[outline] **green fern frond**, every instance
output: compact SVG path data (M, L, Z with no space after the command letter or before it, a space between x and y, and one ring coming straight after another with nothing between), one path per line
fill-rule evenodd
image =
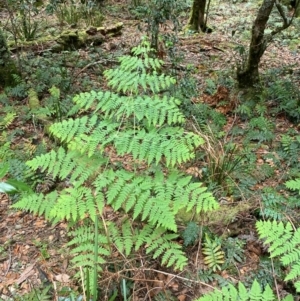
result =
M214 271L219 270L221 270L221 266L225 261L224 257L224 253L221 249L221 244L217 241L216 240L212 241L206 234L203 250L204 258L204 262L208 267Z
M162 262L164 264L168 267L173 266L177 269L182 270L185 265L187 265L187 259L180 245L172 241L178 237L178 235L174 233L167 233L165 228L155 228L149 236L145 238L146 244L146 253L148 254L154 251L153 259L163 255ZM143 233L145 232L140 232Z
M106 145L111 143L118 136L117 129L120 125L116 123L113 123L107 120L98 123L97 127L88 135L83 134L83 135L74 138L73 141L69 143L69 149L78 151L82 154L87 154L89 158L95 154L103 151Z
M54 191L49 193L46 195L42 194L37 194L25 195L17 202L11 206L13 208L23 210L27 210L35 214L42 215L44 215L46 219L51 220L53 220L53 216L51 216L51 211L58 197L58 192ZM56 217L54 220L58 220Z
M85 187L81 187L77 188L68 188L63 190L58 197L56 202L53 207L51 211L51 216L56 217L62 220L64 219L68 220L77 221L82 219L88 215L93 219L96 214L96 208L94 199L93 194L91 190Z
M14 112L8 112L5 116L0 118L0 129L1 131L8 128L12 123L16 117L18 115Z
M263 291L259 284L255 279L252 285L249 292L246 288L243 283L239 282L237 290L232 284L222 288L222 290L216 290L203 296L195 301L270 301L275 300L275 296L271 288L267 285Z
M82 154L77 151L71 151L67 152L61 147L56 151L53 150L49 153L38 156L31 160L26 163L28 166L34 170L40 169L43 173L45 170L55 178L57 177L62 180L67 179L70 175L70 182L75 183L78 185L82 184L85 181L99 169L102 165L106 163L106 159L100 156L94 156L89 158L84 154Z
M197 213L204 212L217 208L218 204L211 193L206 192L206 188L202 187L199 183L190 183L191 178L177 172L173 172L166 178L162 172L157 172L154 177L142 175L138 176L134 173L123 170L119 170L115 172L112 170L107 170L96 178L94 183L97 193L105 189L108 204L112 205L115 211L123 208L127 213L133 208L133 220L140 216L142 220L146 220L153 225L162 226L173 231L177 229L175 217L179 210L185 208L190 211L194 208Z
M270 244L269 251L272 257L279 257L280 262L285 266L290 266L291 268L286 277L285 276L285 281L294 280L298 280L295 285L298 292L300 280L299 282L300 274L300 251L299 247L300 243L300 227L294 232L292 225L288 222L285 227L282 222L278 223L276 221L272 222L268 221L257 221L256 226L257 230L261 239L265 239L265 243Z
M157 71L161 66L162 62L159 60L154 58L150 58L144 51L144 57L141 58L129 56L124 56L120 59L121 65L116 69L111 69L104 72L105 77L107 78L111 87L119 92L123 92L124 93L128 92L135 95L139 94L141 88L144 92L148 90L157 93L168 88L176 83L176 81L173 77L162 74L159 75ZM143 50L139 49L138 52Z
M285 247L292 237L293 231L293 229L290 223L287 223L285 228L283 222L277 223L276 221L270 222L272 221L259 221L256 223L256 227L259 235L261 239L266 239L265 243L270 245L269 250L272 254L276 254L272 256L272 257L280 255L284 253L285 251Z
M72 260L76 266L81 267L79 266L95 267L94 252L95 248L94 244L95 238L95 232L93 226L84 226L78 227L70 233L70 236L74 238L67 243L67 247L68 246L74 247L71 250L71 254L74 254L75 256ZM108 240L106 236L99 233L98 238L99 246L97 247L98 255L97 260L100 265L105 263L105 257L109 256L110 252L108 246Z
M83 117L68 120L52 125L49 131L65 145L26 162L31 170L45 172L49 178L65 181L64 189L45 195L35 195L25 196L13 206L44 215L49 219L67 220L71 226L79 227L78 222L88 228L71 233L73 237L70 243L74 257L73 261L76 267L83 267L89 276L96 263L98 270L109 254L107 245L112 241L115 247L126 256L142 248L154 258L161 258L163 264L181 269L187 264L187 259L182 250L182 245L175 243L178 236L176 215L181 211L193 210L197 213L217 208L218 204L211 194L199 183L192 183L192 178L179 172L175 167L195 157L195 149L205 141L199 136L185 131L182 127L174 126L184 122L184 116L178 107L180 103L178 99L167 96L151 94L167 89L175 83L175 79L161 73L162 62L150 56L150 46L148 41L132 50L136 57L129 56L120 58L121 64L119 68L105 72L109 85L126 95L110 92L96 92L82 93L74 97L75 107L70 111L84 113ZM99 227L97 215L102 214L106 205L111 206L112 210L120 212L121 222L101 220ZM153 169L135 168L139 161L152 165ZM99 230L99 247L95 234L93 228L89 226L93 221ZM123 154L127 162L119 160ZM99 257L95 260L96 247ZM172 172L168 171L167 167L172 167ZM45 204L48 197L51 201Z
M130 255L133 247L135 239L133 233L132 234L131 224L128 219L124 219L126 220L122 220L122 225L120 231L118 228L115 223L109 223L108 227L108 231L112 240L119 252L123 253L124 252L126 256Z
M83 134L89 134L96 124L98 119L96 114L89 118L86 116L74 120L72 119L65 120L59 123L54 123L54 124L50 126L50 131L54 136L58 138L63 142L63 141L70 142L75 136L79 136Z
M132 153L134 159L145 160L149 165L153 163L157 164L164 158L167 166L173 166L190 160L195 157L194 149L198 146L204 143L202 138L192 133L184 133L184 129L180 128L169 127L158 130L154 129L149 132L141 129L138 132L134 130L129 130L118 135L118 139L115 139L114 144L119 155L124 155L128 153Z
M288 188L292 190L298 190L300 194L300 179L294 179L296 180L291 180L286 182L287 189Z
M92 91L89 93L81 93L74 97L74 102L81 108L88 109L92 108L95 112L99 110L104 113L107 118L116 118L116 120L120 120L125 117L127 118L134 116L139 121L146 119L149 125L161 125L166 122L168 125L179 123L183 123L185 119L183 113L179 110L178 106L180 103L179 99L165 96L161 98L156 95L152 97L146 95L133 97L123 97L113 93L100 91L98 92ZM71 130L74 122L69 124L64 132L68 132L69 127ZM82 118L83 126L87 122ZM86 128L85 131L80 131L83 133L88 131Z

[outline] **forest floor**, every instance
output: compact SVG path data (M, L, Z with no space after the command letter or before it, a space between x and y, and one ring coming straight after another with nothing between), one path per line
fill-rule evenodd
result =
M248 46L251 26L257 8L252 2L227 2L220 5L213 3L208 20L214 31L210 34L187 35L180 32L178 36L178 42L175 46L177 56L182 58L177 65L177 81L186 76L186 71L192 66L191 76L196 81L196 91L190 99L190 104L205 103L225 116L226 122L222 129L226 134L235 126L246 128L245 120L236 114L235 110L241 101L240 92L234 87L229 88L221 83L221 77L234 81L234 71L238 62L242 62L243 58L236 52L236 46L241 45ZM23 300L18 297L40 287L51 285L54 299L58 300L58 292L61 287L65 287L80 290L81 284L73 281L73 272L70 268L70 256L65 252L67 239L67 226L64 222L52 226L42 217L9 209L12 202L5 194L0 194L0 300ZM189 267L179 274L160 266L155 260L148 266L148 270L136 272L132 290L137 291L131 301L143 300L169 300L191 301L219 284L215 279L207 284L197 278L198 271L205 266L199 250L200 244L188 247ZM99 80L97 66L87 67L94 60L102 61L103 68L113 65L118 56L129 52L132 47L137 45L145 32L140 32L139 27L145 28L146 24L135 19L128 9L128 4L121 1L107 1L104 5L105 21L107 25L121 21L124 25L120 36L108 38L100 47L104 58L87 48L79 49L79 59L87 59L84 65L70 67L71 74L81 74L72 80L72 87L77 91L102 88L106 85ZM265 252L261 244L255 237L255 210L261 206L260 191L265 187L276 187L283 183L284 173L288 173L288 167L284 164L275 168L271 176L252 186L252 196L241 196L237 202L248 204L238 211L232 223L212 225L214 231L221 235L228 231L239 237L248 236L245 240L245 259L240 263L235 264L235 271L224 270L217 273L222 277L235 283L246 280L249 275L257 270ZM292 44L287 37L297 31L293 26L269 45L261 61L260 70L262 74L271 69L281 70L282 77L292 74L294 84L300 86L300 75L299 34ZM22 149L31 150L40 142L49 140L42 127L37 127L30 117L25 120L19 115L6 130L9 133L21 128L23 134L14 138L12 142L12 149L20 153ZM271 147L280 141L280 137L293 129L299 134L299 124L291 122L285 115L280 114L271 120L275 124L273 141L268 141L255 150L256 162L259 171L262 164L273 164L264 157L265 152L272 153L276 151ZM112 295L110 283L120 281L119 275L106 271L101 280L106 296L103 300L124 300L120 296L115 299L109 299ZM10 98L10 105L17 107L22 113L28 105L26 97L22 99ZM173 63L166 50L162 49L161 57L165 60L167 69L171 69ZM227 195L223 198L227 207L234 206L236 200ZM282 283L277 283L277 290L284 296L285 288ZM181 24L187 24L188 14L183 14L180 18ZM88 76L93 83L83 86L83 80ZM39 56L38 45L30 56ZM5 104L0 103L0 110L5 111ZM200 167L195 162L189 169ZM2 12L3 21L9 17ZM163 33L171 30L168 28L162 28ZM33 143L32 136L39 142ZM159 293L164 297L159 299ZM120 290L117 284L116 289Z

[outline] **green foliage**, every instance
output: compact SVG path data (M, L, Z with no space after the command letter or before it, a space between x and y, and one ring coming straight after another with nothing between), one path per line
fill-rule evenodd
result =
M184 240L184 245L186 246L194 244L199 238L200 228L195 222L189 222L186 227L184 231L183 232L182 236Z
M265 256L260 256L259 264L258 265L256 270L254 270L245 277L244 284L247 287L251 287L252 284L254 280L257 280L263 288L268 285L273 288L275 284L275 280L280 281L285 278L280 263L269 258Z
M266 189L264 193L262 195L262 207L260 213L260 215L267 219L280 220L284 219L284 216L287 211L287 207L286 202L287 201L282 195L271 189Z
M210 128L211 128L214 133L222 133L222 129L223 127L226 123L226 118L222 113L218 112L205 103L201 103L193 104L190 99L185 99L182 105L182 107L183 111L186 117L186 118L191 119L197 123L201 129L206 129L208 124Z
M145 42L133 50L134 56L120 58L121 65L115 70L106 72L110 86L122 94L106 91L82 93L74 97L75 107L72 111L81 113L80 118L65 120L50 127L51 134L62 142L64 146L38 156L26 163L32 170L45 173L53 179L66 183L61 189L45 193L25 195L12 207L31 211L53 221L66 220L75 228L70 244L74 257L73 261L77 267L82 267L90 277L85 280L92 279L91 288L95 288L97 280L93 275L93 264L97 262L95 271L100 270L114 250L131 257L135 252L143 250L154 258L160 258L164 265L182 269L188 262L181 247L176 241L178 237L176 216L181 211L193 211L197 214L217 208L218 204L210 193L198 182L192 182L192 177L184 174L178 170L177 166L195 157L195 149L203 143L203 139L196 134L182 130L178 125L184 123L184 118L178 106L179 100L171 97L159 96L161 91L169 88L174 82L173 78L158 73L158 68L162 67L162 62L149 56L150 51L149 44ZM105 221L102 214L106 206L110 206L121 221Z
M300 194L300 178L297 179L288 181L286 184L287 188L291 189L292 190L296 190L296 191L298 190Z
M204 255L204 262L212 271L221 270L221 265L225 262L223 249L222 251L221 247L221 243L219 239L218 238L212 239L207 235L205 235L204 244L202 251Z
M18 297L14 298L14 300L19 301L49 301L53 300L53 296L51 294L51 285L48 285L43 288L35 289L34 289L29 293L21 297Z
M268 249L270 253L272 258L279 257L280 262L285 266L290 267L287 275L284 280L289 281L291 280L296 281L294 284L298 293L300 290L300 283L299 279L300 275L300 266L299 262L300 254L299 246L300 242L300 227L295 231L290 223L287 223L285 226L282 221L279 223L275 221L259 221L255 224L260 238L265 240L265 244L270 244Z
M84 20L85 26L94 26L98 27L102 25L104 18L100 10L100 8L95 1L89 1L71 0L63 1L63 2L56 0L50 0L46 8L46 12L49 14L55 14L59 22L62 24L65 22L71 25L78 25L76 24Z
M285 113L290 120L296 123L300 121L300 101L299 103L300 96L298 87L296 83L295 83L288 77L284 78L282 74L278 73L283 71L281 70L274 70L272 75L275 81L272 81L272 85L267 86L267 90L268 98L272 100L272 112L275 114ZM279 75L280 75L280 80L278 80Z
M299 155L300 149L300 135L296 132L293 131L283 135L281 137L279 149L277 151L279 156L283 159L285 163L289 168L289 172L288 176L291 177L299 177L300 175L299 171L300 169Z
M134 12L140 17L146 20L148 26L147 30L150 37L151 42L151 46L154 50L158 50L159 38L159 30L161 25L166 24L167 20L171 22L173 26L173 31L177 32L180 24L179 22L178 15L182 12L188 8L188 4L184 1L166 0L159 0L141 1L135 0L136 8L135 6Z
M274 140L274 123L272 122L268 119L262 116L257 117L253 118L249 121L249 125L247 136L247 140L251 141L266 142L264 141L269 142L273 140Z
M237 290L233 285L229 284L228 286L222 288L222 290L216 290L201 297L194 301L220 301L224 300L236 301L240 300L241 301L267 301L276 300L273 292L269 286L262 290L258 282L254 281L249 291L246 288L243 283L239 282Z
M197 154L197 159L203 161L202 176L205 181L211 185L222 189L222 193L228 194L232 192L232 190L235 185L235 176L244 166L243 161L244 155L239 149L236 144L221 139L217 136L215 134L210 127L207 127L206 132L203 130L198 131L199 135L207 142L201 146L201 150Z
M19 1L15 0L8 0L7 3L7 7L10 11L11 25L12 26L11 31L15 39L19 38L28 41L34 40L37 34L39 27L39 22L35 20L33 16L38 14L37 0L23 0Z
M223 277L222 277L218 274L212 271L212 269L203 270L205 269L201 270L199 270L198 275L197 275L200 281L207 283L215 281L218 281L218 283L221 287L229 284L228 283Z
M228 237L225 241L222 241L222 247L224 251L225 255L225 266L229 266L232 265L236 263L242 263L244 259L245 255L244 254L244 248L245 242L237 238Z

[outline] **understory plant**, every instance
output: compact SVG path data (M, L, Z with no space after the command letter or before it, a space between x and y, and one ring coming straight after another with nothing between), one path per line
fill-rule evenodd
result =
M281 265L286 268L286 275L284 279L285 282L292 282L298 294L300 290L300 228L296 228L290 221L286 223L275 221L266 220L268 221L259 221L256 223L256 227L259 237L269 249L270 257L274 260L278 260ZM216 300L220 301L224 300L236 300L252 301L256 300L265 301L277 300L290 301L294 300L293 295L288 295L281 300L278 294L277 298L268 283L265 287L255 279L250 289L248 291L243 283L239 283L237 288L231 284L224 287L221 290L217 289L210 293L206 294L198 299L196 301L212 301ZM300 192L300 180L299 178L295 180L291 180L286 183L287 188Z
M154 259L160 258L161 264L181 270L188 262L181 245L177 243L178 236L177 213L193 210L198 213L216 209L218 205L211 193L199 182L192 181L192 177L188 176L179 170L179 166L195 157L195 149L205 141L198 135L183 129L185 118L179 108L180 100L162 93L177 83L173 78L162 73L163 62L150 56L150 44L144 40L141 45L133 49L132 56L124 56L119 59L121 66L104 72L112 91L93 91L80 94L74 97L74 107L70 112L70 116L76 113L78 117L53 124L50 128L50 132L62 145L57 149L36 157L26 163L32 170L46 173L59 183L59 188L46 193L35 193L25 195L12 207L43 215L52 222L66 220L70 227L70 240L67 247L71 249L72 261L80 276L79 268L85 275L85 286L96 301L97 293L97 278L105 267L109 266L109 256L119 254L121 258L134 258L138 252L144 252ZM115 273L118 267L114 265Z

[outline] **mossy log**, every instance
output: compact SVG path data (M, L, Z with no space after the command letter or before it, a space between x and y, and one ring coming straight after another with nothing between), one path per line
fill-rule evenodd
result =
M14 50L30 48L41 48L44 52L46 48L47 51L58 52L65 50L70 50L70 51L82 48L87 46L94 45L101 45L107 38L120 35L122 33L123 23L119 22L111 26L105 27L91 27L87 29L72 29L66 30L54 38L52 36L48 36L37 39L33 41L23 41L16 45L12 42L9 46Z

